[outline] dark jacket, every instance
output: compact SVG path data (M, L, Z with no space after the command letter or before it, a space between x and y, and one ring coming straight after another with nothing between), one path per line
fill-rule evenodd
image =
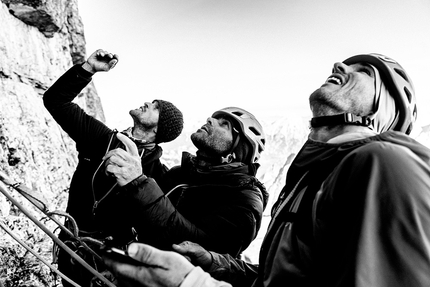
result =
M309 139L294 160L287 174L287 182L272 210L272 219L261 248L259 266L250 265L227 256L214 255L213 276L233 283L233 286L250 286L255 279L254 287L283 286L382 286L427 286L430 281L430 228L430 150L402 133L390 131L372 137L338 144L317 142Z
M76 221L80 230L90 232L103 231L98 237L113 235L110 229L116 227L125 228L123 220L127 216L128 208L120 204L122 200L121 189L116 183L115 179L105 174L102 158L109 150L123 146L117 138L114 131L98 120L88 114L72 101L91 80L91 74L86 71L79 65L75 65L59 78L46 92L43 98L45 106L56 121L75 142L78 153L79 161L70 185L67 211ZM142 157L143 172L147 175L157 179L168 170L159 160L163 150L157 145L152 149L145 149L145 145L137 143L139 154L144 150ZM127 233L131 232L127 226ZM94 208L96 203L98 207ZM108 196L104 197L109 192Z
M267 203L268 195L264 186L254 176L256 166L249 166L239 163L227 164L205 168L199 168L195 163L195 157L185 152L180 166L174 167L165 174L158 184L151 178L142 177L132 182L126 186L130 204L139 205L131 209L138 211L135 217L134 226L138 232L140 241L146 242L163 249L170 249L173 243L179 243L185 240L196 242L208 249L229 254L236 256L249 246L250 242L255 238L260 227L263 211Z

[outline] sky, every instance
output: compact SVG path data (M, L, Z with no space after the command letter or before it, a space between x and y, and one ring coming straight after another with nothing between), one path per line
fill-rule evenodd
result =
M242 107L261 119L266 120L281 116L311 117L307 98L317 88L321 86L330 74L334 63L342 61L352 55L375 52L386 55L398 61L413 80L418 102L418 125L430 124L430 79L428 69L430 65L430 1L422 0L255 0L79 0L79 12L83 21L86 41L87 55L100 48L119 55L119 61L116 67L108 73L98 73L93 78L104 109L107 125L112 128L125 128L133 124L128 111L156 98L172 102L184 112L185 128L195 121L204 122L215 110L230 106Z

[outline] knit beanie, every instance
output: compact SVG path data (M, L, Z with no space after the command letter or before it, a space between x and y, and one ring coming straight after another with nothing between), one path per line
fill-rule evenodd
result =
M158 101L159 114L158 127L155 142L158 143L169 142L177 138L181 134L183 127L183 116L181 111L175 106L171 103L167 101L157 99L152 102Z

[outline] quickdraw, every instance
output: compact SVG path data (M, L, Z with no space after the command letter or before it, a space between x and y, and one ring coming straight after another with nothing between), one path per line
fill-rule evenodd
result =
M101 246L103 243L92 238L79 237L79 230L77 224L71 216L66 213L57 211L53 212L49 211L44 201L33 191L20 183L14 182L4 173L0 171L0 192L4 194L9 201L14 205L25 215L32 221L45 233L61 248L65 250L70 256L101 281L108 286L112 287L116 287L113 283L96 270L59 239L59 238L37 219L15 199L8 193L6 185L11 187L17 191L51 220L58 225L60 229L65 231L69 236L75 240L86 250L92 254L95 258L101 262L102 260L96 252L85 243L88 242ZM4 224L0 224L0 227L4 229L9 234L21 245L33 254L51 269L51 270L70 283L75 286L79 286L79 285L63 274L53 266L44 260L33 250L12 233ZM73 228L71 231L55 218L54 215L66 216L72 224Z

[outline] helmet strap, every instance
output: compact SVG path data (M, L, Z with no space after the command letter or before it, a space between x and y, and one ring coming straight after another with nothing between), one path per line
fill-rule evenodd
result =
M235 149L238 145L240 139L240 135L239 131L235 128L233 128L233 133L237 133L236 134L233 138L234 138L234 142L232 145L232 146L228 152L227 155L223 156L221 156L220 161L222 163L231 163L235 158L236 160L236 155L234 152Z
M235 152L231 153L224 157L221 157L221 164L225 164L225 163L227 164L232 162L236 157L235 153L233 153Z
M360 116L355 115L351 113L346 113L342 114L328 116L325 116L315 117L311 119L310 124L312 128L314 128L324 126L347 125L353 125L366 126L368 127L372 125L373 120L371 117L367 116L362 117Z

